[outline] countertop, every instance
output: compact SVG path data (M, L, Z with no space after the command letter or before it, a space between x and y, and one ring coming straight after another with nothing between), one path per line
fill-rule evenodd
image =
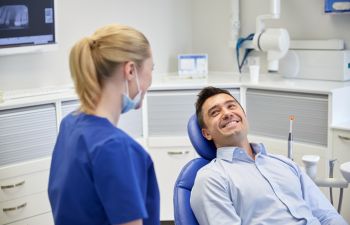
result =
M250 81L249 74L228 73L216 72L212 72L205 78L182 78L175 74L162 75L154 76L152 85L150 90L172 90L195 89L199 89L209 85L217 87L226 87L239 88L241 87L259 89L264 89L299 92L318 94L328 94L339 88L350 87L350 81L345 82L325 81L298 79L286 79L278 74L260 74L259 81L255 82Z
M337 124L332 125L331 128L336 129L348 131L350 131L350 120L348 121ZM350 115L349 116L350 118Z

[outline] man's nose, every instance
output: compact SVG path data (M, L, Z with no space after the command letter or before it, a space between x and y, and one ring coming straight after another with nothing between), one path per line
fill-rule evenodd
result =
M222 110L223 114L223 119L225 120L229 119L232 115L231 111L228 109L225 108Z

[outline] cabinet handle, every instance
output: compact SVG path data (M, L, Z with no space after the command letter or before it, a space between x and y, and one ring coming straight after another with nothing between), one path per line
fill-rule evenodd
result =
M4 213L11 212L25 208L27 205L26 201L25 203L22 204L16 207L4 208L3 207L3 211Z
M14 188L22 186L25 184L25 180L24 180L20 182L15 184L9 185L7 185L1 186L1 190L11 189Z
M182 155L189 154L189 151L168 151L168 155Z
M338 135L338 136L341 140L350 141L350 137L342 136L343 135Z

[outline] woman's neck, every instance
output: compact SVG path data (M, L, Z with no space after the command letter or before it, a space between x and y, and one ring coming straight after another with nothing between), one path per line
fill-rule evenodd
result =
M117 126L121 112L122 97L122 93L120 92L120 88L118 89L117 85L114 84L109 82L104 87L101 94L101 97L98 103L95 111L94 114L98 116L107 118L113 125Z

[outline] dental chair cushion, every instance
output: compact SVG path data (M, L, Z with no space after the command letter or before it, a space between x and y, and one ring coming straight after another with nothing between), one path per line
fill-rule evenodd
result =
M199 155L205 159L210 160L214 159L216 156L216 148L213 142L206 140L202 134L201 129L199 125L197 119L197 117L194 113L189 120L187 127L188 134L191 142L193 146Z
M187 163L180 173L175 184L174 193L174 219L177 225L199 225L192 211L190 204L190 197L197 171L209 162L208 160L201 158L196 158Z

